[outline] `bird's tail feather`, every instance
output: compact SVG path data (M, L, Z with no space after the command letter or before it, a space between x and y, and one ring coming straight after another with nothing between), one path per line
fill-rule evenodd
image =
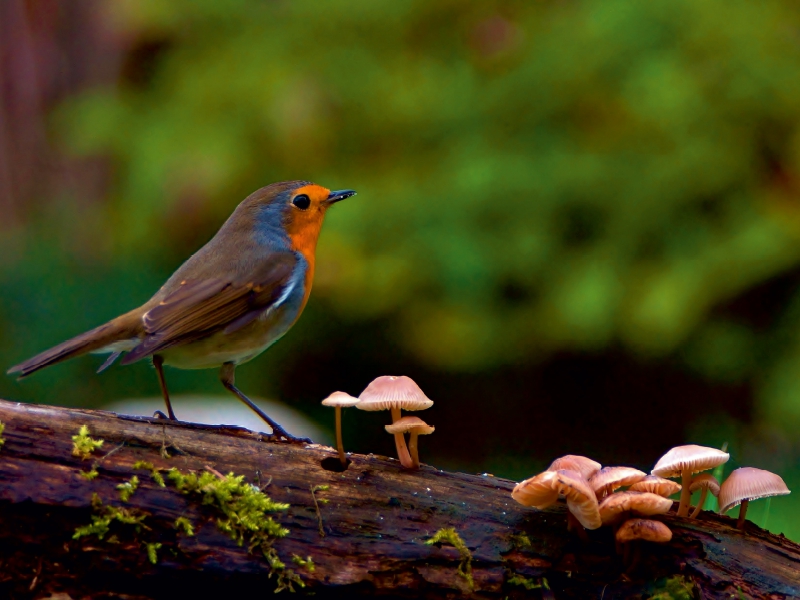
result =
M116 342L129 339L137 335L141 321L129 313L64 342L8 369L7 374L19 374L19 378L25 377L43 368L83 354L98 350Z

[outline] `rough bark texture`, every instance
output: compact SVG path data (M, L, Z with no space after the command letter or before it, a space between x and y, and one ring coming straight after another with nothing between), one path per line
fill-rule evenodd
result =
M348 469L340 473L322 467L337 461L333 448L272 443L265 435L234 427L213 428L102 412L0 402L0 420L6 425L0 452L0 597L45 598L60 592L75 598L170 598L224 593L254 585L267 592L287 573L272 569L262 553L240 546L217 526L218 513L196 495L181 493L168 478L165 487L158 486L146 469L132 469L137 460L151 462L157 469L244 475L273 499L291 505L273 515L290 533L272 543L276 553L307 587L294 586L298 595L312 591L320 598L372 596L581 599L590 598L800 598L800 546L781 536L771 535L749 523L745 533L734 529L732 519L705 513L696 522L670 515L663 517L675 534L670 545L641 545L637 566L626 574L608 528L589 533L588 543L567 532L564 506L542 511L520 507L508 495L514 483L500 478L444 472L428 466L414 472L401 469L397 461L386 457L353 455ZM114 522L102 541L92 534L73 540L73 533L105 508L92 504L93 493L107 506L130 508L145 516L139 527ZM73 455L73 437L85 423L92 437L106 440L87 460ZM424 544L442 528L454 528L472 555L469 560L450 544ZM117 488L136 474L142 482L126 503ZM183 515L196 527L193 537L177 531L173 522ZM292 557L313 558L314 570L294 563ZM154 565L148 557L147 544L160 543ZM99 474L91 481L80 475L95 466ZM458 570L471 570L474 586Z

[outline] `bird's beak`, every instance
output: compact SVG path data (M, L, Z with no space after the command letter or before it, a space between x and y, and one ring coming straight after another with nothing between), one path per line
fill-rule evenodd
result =
M326 200L327 204L332 204L355 195L356 195L356 191L352 190L331 191Z

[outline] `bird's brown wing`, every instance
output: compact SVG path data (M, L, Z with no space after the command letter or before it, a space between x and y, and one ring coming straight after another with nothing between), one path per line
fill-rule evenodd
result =
M121 364L130 364L167 348L192 342L221 331L231 333L251 322L268 310L288 291L288 286L292 285L292 275L296 266L296 259L290 255L275 259L246 281L227 281L221 278L200 280L187 280L143 316L145 335L140 344L133 349L122 359Z

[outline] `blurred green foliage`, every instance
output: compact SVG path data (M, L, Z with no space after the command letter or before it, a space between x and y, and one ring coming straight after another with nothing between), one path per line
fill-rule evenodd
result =
M108 17L114 32L139 39L144 50L117 87L89 90L65 102L52 117L52 130L70 154L110 156L113 176L109 201L76 219L74 199L60 198L25 232L2 241L6 255L19 257L0 268L6 289L0 337L24 341L1 355L10 363L143 301L181 260L203 243L245 194L273 180L310 179L331 188L355 187L360 195L331 211L318 250L317 276L308 325L290 345L324 335L330 318L348 324L379 320L389 323L389 338L421 363L444 372L475 372L573 351L599 352L617 347L646 360L675 359L711 382L751 385L757 398L755 422L790 438L783 448L788 482L800 487L800 337L800 294L790 293L784 310L764 323L747 322L718 309L762 283L800 267L800 8L790 0L757 2L689 1L461 2L451 0L287 2L192 0L115 3ZM88 362L73 368L75 398L97 388ZM90 286L102 313L87 313L70 277ZM705 439L717 438L727 425L719 422L698 426ZM778 501L770 518L800 536L800 523L781 520ZM38 379L36 393L64 380L63 372ZM191 379L175 374L179 387ZM35 322L14 320L33 313Z

